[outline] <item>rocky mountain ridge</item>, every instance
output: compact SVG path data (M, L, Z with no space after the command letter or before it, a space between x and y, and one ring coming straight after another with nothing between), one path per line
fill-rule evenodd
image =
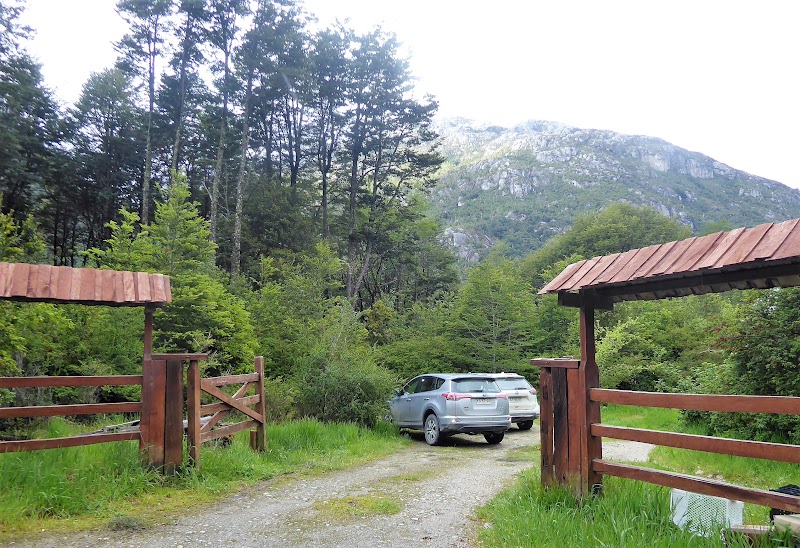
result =
M432 195L435 209L446 228L446 235L465 261L475 260L488 247L500 240L507 242L515 253L521 255L537 248L550 237L567 229L577 214L597 210L617 201L650 206L699 232L711 224L726 224L733 227L780 221L800 216L800 192L780 183L740 171L700 153L686 150L654 137L621 134L606 130L581 129L554 122L533 121L510 128L480 124L465 119L457 118L440 121L437 128L442 137L442 151L447 161Z

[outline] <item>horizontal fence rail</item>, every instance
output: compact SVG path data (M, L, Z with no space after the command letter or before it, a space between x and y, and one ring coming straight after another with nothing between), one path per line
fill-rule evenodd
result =
M699 411L740 412L778 414L800 414L800 397L774 396L684 394L642 392L594 388L589 391L590 401L649 407L668 408Z
M81 404L11 407L0 407L0 419L65 416L97 414L142 413L142 402L122 402L115 403ZM143 377L139 375L114 375L110 376L76 376L32 377L0 377L0 388L12 389L19 388L70 387L127 386L141 385ZM84 434L69 437L27 440L0 441L0 453L81 446L118 441L141 440L140 431L129 432Z

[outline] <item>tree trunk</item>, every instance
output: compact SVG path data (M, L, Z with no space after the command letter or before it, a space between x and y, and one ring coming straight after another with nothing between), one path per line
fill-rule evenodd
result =
M229 51L225 51L224 58L223 101L222 118L220 124L220 134L217 149L217 153L210 197L211 201L209 214L210 218L210 237L212 241L216 243L217 239L218 205L224 159L224 154L228 108L228 80L230 71L229 68Z
M243 116L243 128L241 142L241 154L237 186L237 190L234 223L233 246L231 262L231 273L233 277L240 273L241 251L242 214L243 208L243 196L246 184L247 160L247 155L249 144L249 113L252 90L253 73L255 69L251 68L248 74Z

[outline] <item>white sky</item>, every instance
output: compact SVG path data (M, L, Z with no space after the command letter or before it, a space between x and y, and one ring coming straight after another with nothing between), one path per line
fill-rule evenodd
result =
M701 152L732 166L800 189L800 164L796 159L800 145L800 74L797 66L800 55L800 2L789 0L494 0L306 0L305 5L325 23L340 18L362 33L379 24L386 30L395 32L407 48L419 88L438 97L441 115L465 117L507 126L530 119L552 120L584 128L598 128L659 137L685 148ZM28 49L42 62L46 82L66 102L75 101L88 74L110 66L116 56L110 44L125 32L125 25L114 11L114 0L29 0L25 21L39 33Z

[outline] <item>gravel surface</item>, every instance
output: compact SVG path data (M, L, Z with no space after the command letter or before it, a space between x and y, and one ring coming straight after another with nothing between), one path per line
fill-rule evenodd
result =
M442 546L463 547L472 546L480 524L471 518L476 508L514 481L518 471L537 464L520 458L522 448L540 443L537 426L529 431L510 430L499 445L489 446L481 436L456 436L446 441L444 446L429 447L420 436L414 435L409 449L375 462L319 476L266 482L180 520L139 531L91 531L75 535L43 537L28 544L17 542L15 546L60 547L87 546L154 547L235 546L239 547L286 546ZM401 503L400 513L359 517L332 513L329 508L346 506L345 497L387 498ZM606 457L633 460L647 455L649 448L631 446L629 442L605 442Z

